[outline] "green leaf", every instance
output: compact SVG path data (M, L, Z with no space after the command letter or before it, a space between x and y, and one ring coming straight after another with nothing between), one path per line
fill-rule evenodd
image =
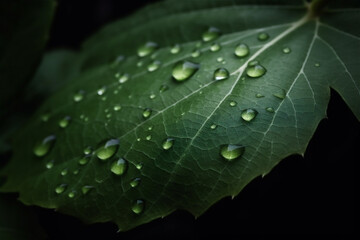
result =
M16 107L17 100L23 93L24 87L34 72L40 60L43 49L48 38L48 33L55 6L54 1L50 0L36 0L32 1L22 0L6 0L0 2L0 75L2 92L0 95L0 104L1 112L0 116L3 118Z
M330 5L321 11L301 1L272 4L270 0L255 4L244 1L167 1L150 6L131 17L113 24L103 29L86 43L82 55L82 68L84 72L43 104L33 118L14 139L14 157L2 172L8 179L1 191L18 191L23 202L61 211L78 217L87 222L115 221L121 230L126 230L166 215L178 209L185 209L197 217L222 197L236 195L254 178L266 174L285 157L294 154L303 154L319 122L325 117L331 87L340 94L359 120L360 118L360 91L359 52L360 30L356 26L360 16L359 4L349 2L340 6ZM175 50L171 50L175 44L180 44L180 52ZM246 45L250 51L246 55Z

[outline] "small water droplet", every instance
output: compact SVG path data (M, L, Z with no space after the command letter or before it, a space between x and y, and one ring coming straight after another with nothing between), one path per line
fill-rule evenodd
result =
M112 115L113 114L109 113L107 114L106 115L107 120L108 119L112 117Z
M46 167L47 169L51 169L54 165L54 161L53 160L46 163Z
M248 108L250 109L246 109L242 111L241 116L242 119L248 122L252 121L257 115L258 113L256 110L252 109Z
M51 149L55 142L56 138L56 136L54 135L50 135L46 137L42 140L42 141L35 145L34 149L33 150L34 154L38 157L42 157L46 155Z
M64 128L65 128L69 125L71 118L70 116L66 116L63 118L58 122L59 126L59 127Z
M101 160L106 160L112 157L117 151L119 147L119 140L117 139L109 139L111 140L104 141L99 144L99 146L95 152L96 156Z
M271 113L274 113L275 112L274 108L270 107L267 107L266 110L267 111Z
M75 169L73 172L74 175L77 175L79 173L79 169Z
M232 161L239 158L243 155L245 151L245 147L241 145L226 144L228 145L223 145L221 148L220 153L223 158L229 161Z
M277 92L272 95L282 100L286 97L286 91L283 89L282 89Z
M207 31L205 31L202 35L202 39L204 42L208 42L214 40L220 36L221 35L221 31L217 28L213 27L209 27Z
M64 192L66 190L67 184L62 184L58 185L55 189L55 192L58 194L60 194Z
M69 192L68 195L69 198L74 198L76 193L76 191L72 190L74 191Z
M139 170L141 170L143 167L143 163L141 162L136 164L135 163L135 167Z
M153 128L153 126L149 126L148 129L150 132Z
M97 94L100 96L102 96L106 91L106 87L104 86L102 87L97 90Z
M269 37L269 35L267 33L263 32L261 33L259 33L258 36L258 40L260 41L264 41L268 39Z
M183 81L188 79L193 75L194 75L196 71L200 68L200 64L188 61L180 61L176 63L172 71L172 75L175 80L178 81Z
M172 149L172 147L174 143L174 139L172 138L168 138L164 140L162 146L164 150L169 150L171 147Z
M110 169L112 173L114 173L116 175L122 175L126 172L127 168L127 164L128 165L126 160L122 158L119 158L117 161L113 162L112 166L111 164L111 169Z
M146 140L149 140L147 141L151 140L152 136L151 135L147 135L149 136L146 136Z
M156 95L154 94L150 94L149 98L152 99L156 98Z
M161 93L162 93L169 89L170 88L166 85L164 84L160 86L159 91Z
M282 49L282 52L286 54L287 54L291 52L291 49L288 47L286 47Z
M224 58L222 57L218 57L216 61L219 62L225 61L224 60Z
M191 54L192 57L195 58L199 57L201 54L200 50L196 49L195 48Z
M135 178L130 182L130 186L134 188L135 187L136 187L140 184L141 180L141 178L137 177Z
M213 130L217 128L217 125L215 124L213 124L209 127Z
M138 61L136 65L138 66L136 67L142 67L143 65L143 61Z
M236 101L232 101L228 104L232 107L233 107L237 105L237 102Z
M116 89L113 91L114 96L115 95L117 95L119 91Z
M225 68L219 68L215 70L214 73L213 77L215 81L223 80L227 79L229 77L229 73L227 69Z
M173 54L176 54L180 52L181 50L181 46L178 44L174 44L176 45L173 45L171 49L170 48L170 52Z
M78 92L74 94L73 99L75 102L79 102L83 100L85 93L85 91L81 90L78 91Z
M66 176L68 172L68 169L66 168L64 169L60 172L61 176Z
M89 161L91 157L91 155L85 155L84 157L78 160L78 163L81 165L86 165Z
M249 48L246 44L242 43L238 45L237 45L234 52L235 55L240 58L246 57L249 53Z
M87 146L84 150L83 153L86 155L88 155L92 153L92 147L91 146Z
M314 66L316 67L320 67L320 63L315 63Z
M263 95L259 93L258 93L254 96L257 98L263 98L265 96Z
M127 73L122 74L118 73L116 73L115 76L118 80L119 83L122 84L126 82L130 79L130 75Z
M147 66L147 70L150 72L156 71L160 66L161 64L161 62L157 60L154 61Z
M147 56L151 54L158 48L158 44L154 42L148 42L138 48L137 53L139 57L143 57Z
M153 111L149 108L146 108L144 109L142 114L144 118L149 118L151 116L152 112Z
M214 44L211 44L210 49L211 52L216 52L220 50L221 48L220 44L216 43L212 43Z
M141 214L143 212L145 205L144 201L139 199L137 200L132 204L131 209L135 214Z
M137 141L140 142L141 140L141 138L137 138Z
M41 116L41 120L44 122L47 122L49 120L50 116L50 114L48 113L46 113Z
M266 69L256 61L256 63L253 62L249 63L248 68L247 67L246 72L247 76L251 77L252 78L257 78L262 76L266 73Z
M94 189L94 186L86 185L82 187L81 190L84 195L88 193L90 190Z
M121 106L118 104L116 104L113 108L114 111L120 111L121 110Z

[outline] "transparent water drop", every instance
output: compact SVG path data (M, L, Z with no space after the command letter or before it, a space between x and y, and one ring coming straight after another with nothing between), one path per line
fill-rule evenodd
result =
M86 155L88 155L92 153L92 147L91 146L87 146L86 149L85 147L83 153Z
M261 33L259 33L258 36L258 40L261 41L265 41L269 39L269 35L267 33L263 32Z
M135 178L130 182L130 186L134 188L135 187L136 187L140 184L141 180L141 178L137 177Z
M201 51L197 49L194 49L192 53L191 54L192 57L195 58L199 57L201 55Z
M221 45L217 43L213 43L212 45L211 43L210 50L212 52L216 52L220 50L221 49Z
M230 74L229 73L227 69L225 68L219 68L215 70L213 76L214 80L218 81L220 80L224 80L228 78Z
M193 74L194 76L195 72L199 70L200 66L200 64L188 61L178 61L174 66L172 71L172 75L175 80L180 82L189 79Z
M174 139L172 138L168 138L164 140L162 144L163 149L165 150L169 150L171 147L172 149L172 147L174 143Z
M68 195L69 198L74 198L76 194L76 191L72 190L74 191L69 192Z
M176 54L180 52L181 50L181 46L178 44L173 45L170 50L170 51L172 54Z
M221 147L220 153L223 158L229 161L232 161L239 158L243 155L245 151L245 147L241 145L227 144Z
M146 136L146 140L149 140L147 141L151 140L152 136L151 135L147 135L149 136Z
M215 124L213 124L209 127L213 130L217 128L217 125Z
M141 170L143 168L143 164L141 161L140 163L136 163L135 166L138 170Z
M150 132L153 128L153 126L149 126L148 129Z
M58 122L59 126L59 127L64 128L66 128L69 124L71 120L71 117L70 116L66 116L63 118Z
M169 89L170 88L166 85L164 84L160 86L159 91L161 93L162 93Z
M254 120L258 113L255 109L252 109L251 108L243 110L241 114L241 118L246 121L249 122L253 120Z
M95 152L96 156L101 160L106 160L114 156L117 151L119 147L119 140L117 139L112 139L108 140L101 142Z
M156 97L156 95L154 94L150 94L149 98L151 99L155 99Z
M46 113L41 116L41 120L44 122L47 122L49 120L50 116L50 114L48 113Z
M252 63L250 66L250 62L247 69L246 70L247 77L248 76L252 78L257 78L262 76L266 73L266 69L261 65L257 62L258 63Z
M152 112L153 111L149 108L146 108L144 109L142 114L144 118L149 118L151 116Z
M268 108L265 108L265 110L271 113L274 113L275 112L274 108L270 107L266 107Z
M108 119L112 117L112 115L113 114L109 113L107 114L106 115L107 120Z
M61 176L66 176L68 172L68 169L66 168L64 169L60 172Z
M126 172L128 164L126 160L122 158L120 158L114 162L113 163L110 168L111 172L115 174L116 175L122 175Z
M224 58L222 57L218 57L216 61L219 62L225 61L224 60Z
M150 72L156 71L160 66L161 64L161 62L157 60L154 61L147 66L147 70Z
M47 162L45 166L46 166L47 169L49 169L53 168L54 164L54 163L53 159L52 161Z
M254 96L257 98L263 98L265 96L263 95L259 93L258 93Z
M84 195L86 195L90 190L94 189L94 186L86 185L82 187L81 190Z
M143 211L145 206L145 202L142 200L139 199L137 200L132 204L131 209L135 214L141 214Z
M86 165L89 161L91 157L91 155L85 155L85 156L78 160L79 165Z
M33 153L38 157L42 157L44 156L50 151L54 144L56 139L56 136L54 135L50 135L46 137L42 140L42 141L35 145L34 150L33 148Z
M144 63L142 62L144 61L138 61L136 65L138 66L136 67L142 67Z
M75 169L73 172L74 175L77 175L79 173L79 169Z
M73 98L74 102L79 102L83 100L85 93L85 91L81 90L78 91L78 92L74 94Z
M100 96L102 96L106 91L106 87L104 86L102 87L97 90L97 94Z
M141 140L141 138L137 138L137 141L140 142Z
M229 105L232 107L236 106L237 104L237 102L235 101L230 101Z
M205 31L202 35L202 39L205 43L206 42L212 41L216 39L221 35L221 31L217 28L213 27L209 27L207 31Z
M130 75L127 73L119 74L121 73L116 73L115 76L118 80L119 83L122 84L126 82L130 79Z
M114 111L120 111L121 110L121 106L118 104L116 104L113 108Z
M67 184L62 184L58 185L55 189L55 192L58 194L60 194L64 192L66 190Z
M286 47L282 49L282 52L286 54L287 54L291 52L291 49L288 47Z
M316 67L320 67L320 63L315 63L314 66Z
M275 96L275 97L280 99L283 100L286 96L286 91L283 89L280 90L272 95Z
M151 54L158 48L158 44L154 42L148 42L138 48L137 51L137 53L139 57L143 57L147 56Z
M249 48L246 44L242 43L238 45L237 45L234 52L235 55L240 58L246 57L249 53L250 52Z

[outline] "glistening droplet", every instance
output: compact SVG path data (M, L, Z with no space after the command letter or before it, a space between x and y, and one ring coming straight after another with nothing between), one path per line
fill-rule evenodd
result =
M54 135L50 135L46 137L42 140L42 141L35 145L34 149L33 150L34 154L38 157L42 157L46 155L51 149L55 142L56 138L56 136Z
M138 186L141 181L141 178L137 177L135 178L130 182L130 186L133 187L133 188Z
M272 95L282 100L286 97L286 91L283 89L278 90L276 93L275 93Z
M286 47L282 49L282 52L286 54L287 54L291 52L291 49L288 47Z
M196 71L200 68L200 64L188 61L178 61L174 66L172 71L172 75L175 80L180 82L188 79L193 75L194 75Z
M161 62L157 60L154 61L147 66L147 70L150 72L156 71L160 66L161 64Z
M180 52L181 50L181 46L178 44L177 44L173 45L173 46L170 50L170 51L172 54L176 54Z
M214 44L211 44L210 49L211 52L216 52L220 50L221 48L220 44L216 43L212 43Z
M114 162L113 163L111 166L111 172L115 174L116 175L122 175L126 172L127 168L127 164L128 165L126 160L122 158L120 158Z
M242 111L241 116L242 119L248 122L252 121L257 115L259 113L255 110L250 108L248 109L246 109Z
M221 148L220 153L223 158L229 161L232 161L239 158L243 155L245 151L245 147L241 145L227 144L228 145L223 145Z
M112 139L108 140L101 142L95 152L96 156L101 160L106 160L112 157L117 151L119 147L119 140L117 139Z
M267 40L269 37L269 35L267 33L263 32L261 33L259 33L258 38L258 40L263 41Z
M249 53L249 49L247 45L243 43L240 44L236 46L234 54L238 57L241 58L246 57Z
M137 200L132 204L131 209L135 214L141 214L143 212L145 205L144 201L139 199Z
M174 143L174 139L172 138L168 138L164 140L162 146L164 150L169 150L171 147L172 149L172 147Z
M70 116L66 116L60 120L58 124L59 124L59 127L64 128L65 128L69 125L71 118Z
M257 78L262 76L266 73L266 69L261 65L257 63L253 64L250 65L249 63L248 69L247 67L246 72L247 76L251 77L252 78Z
M79 90L78 92L74 94L73 99L75 102L79 102L83 100L85 93L83 90Z
M86 195L90 190L94 189L94 187L89 185L86 185L82 187L81 190L84 195Z
M144 118L149 118L151 116L152 110L149 108L145 108L147 109L144 109L142 114Z
M207 31L205 31L202 35L202 39L204 42L208 42L216 39L221 35L221 31L217 28L213 27L209 27Z
M64 192L66 190L67 184L62 184L58 185L55 189L55 192L58 194L60 194Z
M215 70L214 73L213 77L215 81L223 80L227 79L229 77L229 73L227 69L225 68L219 68Z
M151 54L158 48L158 44L154 42L148 42L138 48L137 53L139 57L143 57L147 56Z

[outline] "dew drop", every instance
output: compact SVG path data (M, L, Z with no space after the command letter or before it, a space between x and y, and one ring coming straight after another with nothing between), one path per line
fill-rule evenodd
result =
M236 101L232 101L228 104L232 107L233 107L237 105L237 102Z
M274 113L275 112L274 108L270 107L267 107L265 110L271 113Z
M121 106L118 104L114 106L113 109L115 111L120 111L121 110Z
M194 75L196 71L200 68L200 64L188 61L180 61L176 63L172 71L172 75L175 80L180 82L188 79L193 75Z
M156 71L160 66L161 64L161 62L157 60L154 61L147 66L147 70L150 72Z
M286 54L287 54L291 52L291 49L288 47L286 47L282 49L282 52Z
M102 96L106 91L106 87L104 86L102 87L97 90L97 94L100 96Z
M196 49L195 48L191 54L192 57L195 58L199 57L201 54L200 50Z
M135 164L135 167L139 170L141 170L143 167L143 163L140 162L140 163Z
M162 146L164 150L168 150L168 149L172 148L172 147L174 143L174 139L172 138L168 138L164 140Z
M138 48L137 53L139 57L143 57L147 56L151 54L158 48L158 44L154 42L148 42Z
M170 52L173 54L176 54L180 52L181 50L181 46L178 44L174 44L176 45L173 45L171 49L170 48Z
M202 39L204 42L208 42L214 40L220 36L221 35L221 31L217 28L213 27L209 27L207 31L205 31L202 35Z
M266 73L266 69L256 61L256 63L253 62L248 64L250 65L248 67L246 70L247 77L248 76L252 78L257 78L262 76Z
M101 160L106 160L112 157L117 151L119 147L119 140L117 139L109 139L111 140L104 141L99 144L99 146L95 152L96 156Z
M139 138L135 139L139 142L141 141L141 138Z
M149 136L146 136L146 140L149 140L147 141L151 140L152 136L151 135L147 135Z
M211 44L210 49L211 52L216 52L220 50L221 48L220 44L216 43L212 43L214 44Z
M86 156L87 155L92 153L92 147L88 146L83 150L83 152Z
M126 73L123 74L117 73L116 72L115 76L118 80L119 83L122 84L126 82L130 79L130 75Z
M139 199L137 200L132 204L131 209L135 214L141 214L143 212L145 205L144 201Z
M55 192L58 194L60 194L64 192L66 190L67 184L62 184L58 185L55 189Z
M135 178L130 182L130 186L133 187L133 188L138 186L141 181L141 178L137 177Z
M120 158L114 162L113 163L110 168L111 172L115 174L116 175L122 175L126 172L127 168L127 164L128 165L126 160L122 158Z
M286 97L286 91L283 89L282 89L277 92L272 95L282 100Z
M91 155L85 155L84 157L78 160L79 165L86 165L89 161L91 157Z
M143 65L143 61L138 61L136 65L138 66L136 67L142 67Z
M149 118L151 116L152 112L153 111L149 108L145 108L147 109L144 109L142 114L144 118Z
M79 173L79 169L75 169L73 172L74 175L77 175Z
M218 57L216 61L219 62L225 61L224 60L224 58L222 57Z
M151 99L155 99L156 97L156 95L154 94L150 94L149 98Z
M249 53L249 48L246 44L242 43L238 45L237 45L234 52L235 55L240 58L246 57Z
M269 35L267 33L263 32L261 33L259 33L258 36L258 40L261 41L266 41L269 37Z
M53 168L54 165L54 161L53 160L46 163L46 168L49 169Z
M150 132L153 128L153 126L149 126L148 129Z
M86 185L82 187L81 190L84 195L86 195L90 190L94 189L94 186Z
M257 98L263 98L265 96L263 95L259 93L258 93L254 96Z
M78 92L74 94L73 99L75 102L79 102L83 100L85 93L85 91L81 90L78 91Z
M64 169L60 172L61 176L66 176L68 172L68 169L66 168Z
M228 145L223 145L221 148L220 153L223 158L229 161L232 161L239 158L243 155L245 151L245 147L241 145L226 144Z
M162 93L169 89L170 88L166 85L164 84L160 86L159 91L161 93Z
M72 190L74 191L69 192L68 195L69 198L74 198L76 193L76 191Z
M217 125L215 124L213 124L209 127L213 130L217 128Z
M320 67L320 63L315 63L314 66L316 67Z
M246 109L242 111L241 116L242 119L248 122L252 121L257 115L259 113L255 110L250 108L248 109Z
M58 122L59 126L59 127L64 128L65 128L69 125L71 118L70 116L66 116L63 118Z
M47 122L49 120L50 116L50 114L46 113L41 116L41 119L43 122Z
M215 70L214 73L213 77L215 81L223 80L227 79L229 77L229 73L227 69L225 68L219 68Z
M55 142L56 138L56 136L54 135L50 135L46 137L45 137L40 143L36 144L33 150L34 154L38 157L42 157L46 155L51 149Z

